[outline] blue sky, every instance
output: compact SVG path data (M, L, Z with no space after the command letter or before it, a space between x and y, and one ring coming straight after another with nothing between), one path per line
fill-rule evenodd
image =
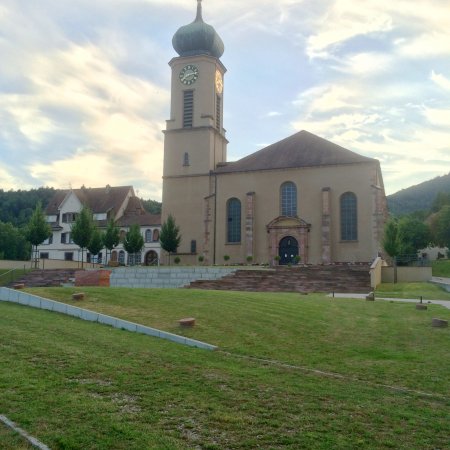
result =
M333 0L226 0L203 0L203 19L214 27L225 43L225 52L221 60L227 68L224 90L224 123L229 141L228 160L235 160L304 129L354 151L380 160L387 194L450 171L450 0ZM51 186L60 188L97 187L107 185L133 185L143 198L161 199L164 120L169 119L170 79L169 60L176 55L170 42L176 30L194 19L196 10L195 0L14 0L3 0L0 4L0 186L3 190Z

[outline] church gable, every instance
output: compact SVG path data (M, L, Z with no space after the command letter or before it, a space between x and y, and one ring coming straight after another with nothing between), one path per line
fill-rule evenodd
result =
M229 163L221 167L217 167L216 173L222 173L267 170L295 168L336 165L343 165L359 163L373 162L377 160L360 155L306 131L303 130L291 136L269 146L238 161Z

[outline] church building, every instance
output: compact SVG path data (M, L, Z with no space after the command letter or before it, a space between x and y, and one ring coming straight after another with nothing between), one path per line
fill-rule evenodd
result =
M353 152L306 131L301 131L235 162L227 162L227 142L223 121L224 90L226 69L220 59L224 52L224 44L214 28L203 21L201 0L198 0L197 15L194 22L180 28L173 37L173 46L178 55L169 62L172 71L170 116L165 130L162 213L162 223L171 213L180 229L182 240L178 252L183 263L196 264L200 255L208 264L222 264L229 256L229 263L288 264L299 260L306 264L318 264L371 262L381 251L381 239L387 212L385 193L379 161Z

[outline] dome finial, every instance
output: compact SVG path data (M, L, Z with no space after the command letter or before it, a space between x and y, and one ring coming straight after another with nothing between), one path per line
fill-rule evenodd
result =
M197 0L197 13L195 21L203 21L202 16L202 0Z

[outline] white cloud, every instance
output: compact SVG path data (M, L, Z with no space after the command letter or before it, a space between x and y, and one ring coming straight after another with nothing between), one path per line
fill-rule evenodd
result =
M430 79L437 85L443 89L446 90L450 91L450 79L441 74L437 73L433 70Z

